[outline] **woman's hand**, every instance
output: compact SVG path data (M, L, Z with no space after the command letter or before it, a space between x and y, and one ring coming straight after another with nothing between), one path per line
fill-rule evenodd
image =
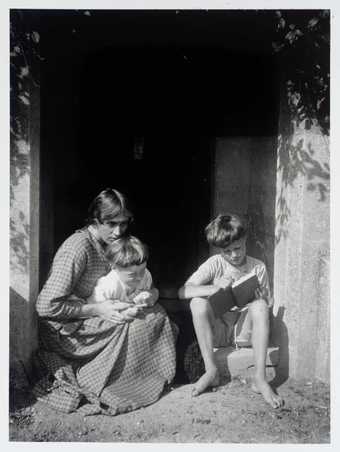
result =
M127 322L132 320L131 314L127 315L124 313L132 306L128 303L122 302L118 300L107 300L96 304L96 311L97 315L105 319L113 322L119 324L123 324Z
M122 314L126 320L127 321L132 321L137 318L143 318L144 316L144 308L148 306L144 305L140 304L141 305L136 305L132 307L130 307L122 313Z

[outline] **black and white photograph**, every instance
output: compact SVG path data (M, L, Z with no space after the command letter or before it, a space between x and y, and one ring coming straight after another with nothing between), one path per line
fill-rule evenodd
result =
M231 1L211 7L207 5L117 4L96 2L80 5L29 6L29 2L7 7L8 111L4 131L8 136L9 260L8 349L7 428L9 444L56 443L113 443L117 446L154 444L191 445L334 445L334 385L336 377L331 352L337 348L331 333L336 331L330 276L336 285L337 271L331 271L331 152L336 153L332 133L337 121L333 114L333 31L336 15L329 2L285 2L242 7Z

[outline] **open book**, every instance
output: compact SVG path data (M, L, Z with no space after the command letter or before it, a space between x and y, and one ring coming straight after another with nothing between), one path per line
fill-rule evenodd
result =
M221 289L209 298L210 303L214 311L215 317L221 317L225 313L235 306L241 308L250 302L255 298L255 291L259 286L259 282L257 277L253 272L242 277L235 282L228 289Z

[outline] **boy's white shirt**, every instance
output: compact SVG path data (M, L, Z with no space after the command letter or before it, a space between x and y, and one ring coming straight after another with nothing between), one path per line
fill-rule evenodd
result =
M219 279L224 276L232 277L236 281L244 275L252 273L257 275L259 282L261 288L267 290L269 305L271 305L271 294L268 275L265 264L261 261L257 259L247 255L245 262L242 266L236 267L231 264L220 254L216 254L207 259L189 278L186 283L198 285L214 284Z
M150 290L152 286L152 277L148 269L145 270L144 276L140 282L137 287L131 294L127 295L127 287L122 281L119 274L116 270L112 269L107 275L102 277L98 279L97 283L93 290L91 296L87 298L87 303L95 303L102 302L108 300L113 300L117 299L123 302L133 303L133 299L136 295L142 291L146 290Z

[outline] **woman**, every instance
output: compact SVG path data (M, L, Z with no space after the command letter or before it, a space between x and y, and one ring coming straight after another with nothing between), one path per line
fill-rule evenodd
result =
M39 399L51 404L58 409L67 412L80 408L86 414L103 413L116 414L132 410L152 403L158 399L165 385L174 378L176 364L174 335L171 324L162 307L158 304L144 312L144 317L126 314L125 310L130 306L120 302L119 307L111 300L94 304L85 304L85 299L91 294L97 280L111 270L104 254L105 246L125 233L132 218L125 197L116 190L106 189L99 194L90 205L88 225L70 236L61 246L55 256L49 276L38 298L36 306L39 317L40 349L38 354L39 360L48 371L35 387L35 393Z

